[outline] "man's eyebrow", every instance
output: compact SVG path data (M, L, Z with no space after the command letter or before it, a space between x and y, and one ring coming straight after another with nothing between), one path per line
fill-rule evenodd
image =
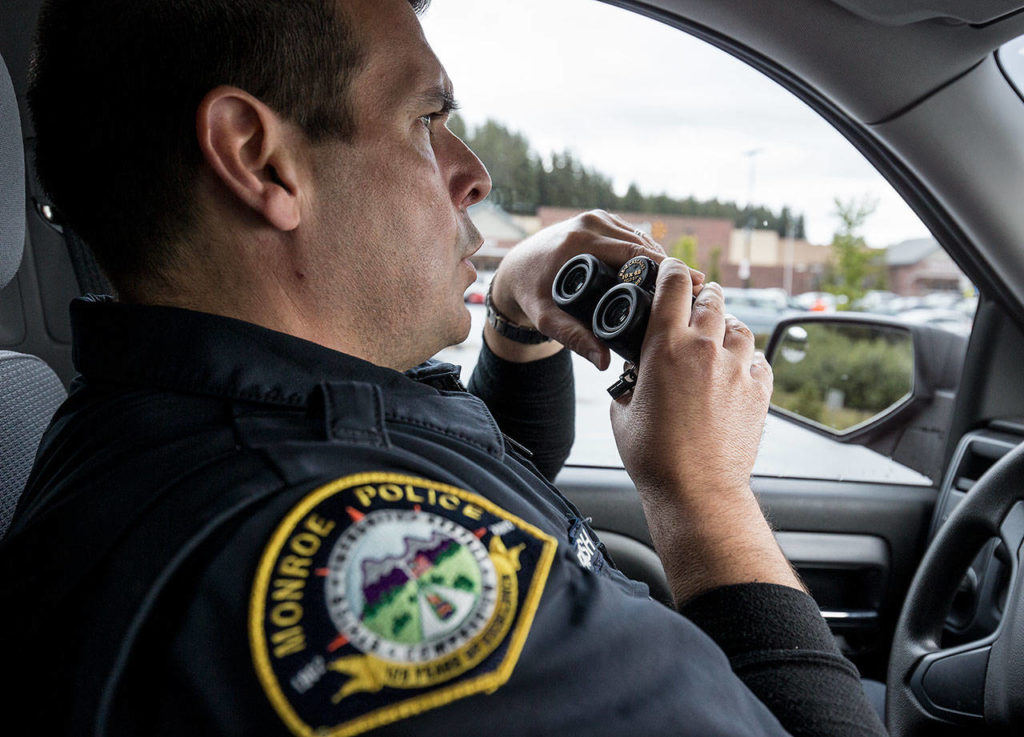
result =
M457 110L460 106L451 90L440 85L437 85L421 92L415 98L418 103L425 105L440 105L440 112L446 114Z

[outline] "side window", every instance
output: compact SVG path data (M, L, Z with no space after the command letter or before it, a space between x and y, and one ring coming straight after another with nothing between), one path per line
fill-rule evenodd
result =
M433 4L422 18L427 37L452 78L463 109L448 124L485 162L495 183L490 198L470 211L486 242L474 260L481 277L465 294L475 322L469 341L438 356L463 366L467 380L480 345L486 284L509 249L536 230L591 208L612 210L656 238L670 254L683 259L726 287L727 308L754 331L762 348L778 319L805 311L857 310L882 313L968 333L978 297L970 284L895 191L840 134L786 90L725 53L660 23L594 0L510 0L501 4L447 0ZM928 484L928 479L862 447L838 443L770 416L754 474ZM576 356L577 439L569 464L605 467L618 460L609 423L607 386L618 376L612 371L601 373Z

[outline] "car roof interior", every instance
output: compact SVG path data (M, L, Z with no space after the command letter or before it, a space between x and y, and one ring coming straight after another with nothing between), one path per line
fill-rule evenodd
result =
M758 56L823 95L854 120L870 125L890 120L976 66L1002 44L1024 33L1024 16L1015 12L1023 5L1015 0L984 2L905 0L794 0L768 3L744 2L720 3L710 0L654 0L646 5L674 12L699 24L728 43L727 50L737 52L741 43L747 54Z

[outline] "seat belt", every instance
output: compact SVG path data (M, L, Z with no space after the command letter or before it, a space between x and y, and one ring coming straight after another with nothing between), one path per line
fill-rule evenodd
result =
M26 168L26 176L28 183L28 193L37 215L53 229L63 239L79 289L81 294L113 294L111 285L100 269L91 250L82 238L61 221L59 213L46 196L35 172L35 138L25 140Z
M63 234L77 282L83 294L113 294L111 285L100 269L91 250L84 241L72 230L68 226L63 226Z

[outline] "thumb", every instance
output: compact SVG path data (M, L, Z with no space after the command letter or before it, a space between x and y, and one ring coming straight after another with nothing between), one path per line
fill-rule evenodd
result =
M671 257L663 260L660 265L655 287L655 291L648 328L648 335L664 334L687 327L690 321L693 290L693 284L689 268L681 261Z

